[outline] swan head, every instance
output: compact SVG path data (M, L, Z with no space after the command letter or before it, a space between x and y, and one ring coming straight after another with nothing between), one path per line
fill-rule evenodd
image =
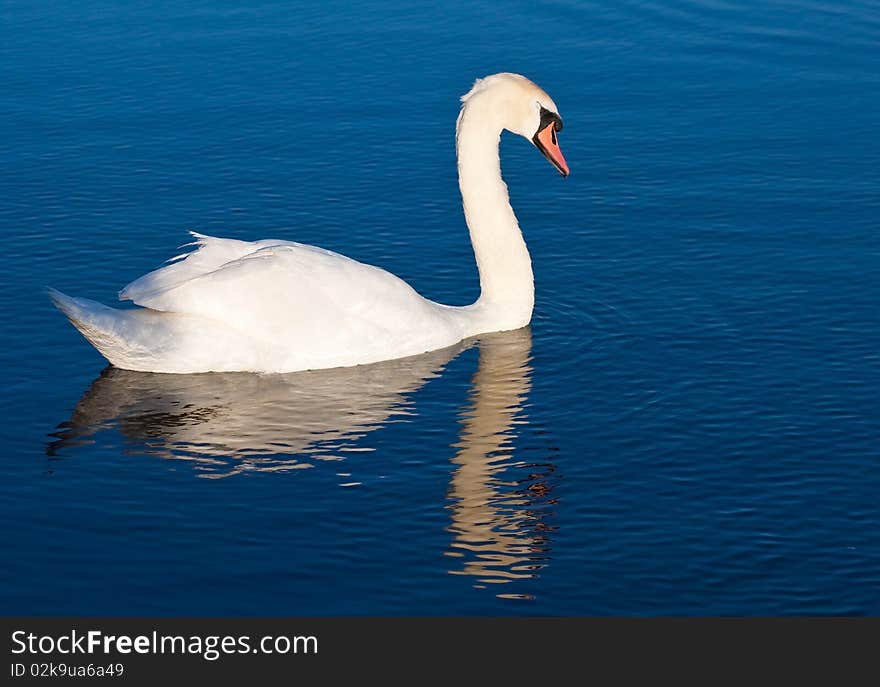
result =
M471 90L461 98L463 104L462 111L473 109L479 111L484 118L492 120L502 128L522 136L534 144L564 177L569 176L569 168L560 148L557 134L563 129L563 123L555 103L545 91L524 76L512 73L498 73L477 80Z

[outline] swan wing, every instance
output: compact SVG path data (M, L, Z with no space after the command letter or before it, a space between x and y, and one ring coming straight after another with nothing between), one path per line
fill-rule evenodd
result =
M421 297L406 282L384 270L314 246L282 241L247 242L198 236L199 249L180 259L135 281L119 295L152 310L200 316L222 324L260 342L275 357L285 357L284 369L293 369L301 363L314 367L356 364L420 353L453 343L461 338L461 329L444 308Z
M298 245L278 240L266 240L253 242L213 237L195 232L189 232L196 240L181 248L196 246L195 250L178 255L168 260L165 266L144 275L126 286L119 294L120 300L130 300L138 304L157 309L164 309L154 306L147 306L146 301L152 300L191 280L215 271L224 265L235 261L266 247L285 244Z

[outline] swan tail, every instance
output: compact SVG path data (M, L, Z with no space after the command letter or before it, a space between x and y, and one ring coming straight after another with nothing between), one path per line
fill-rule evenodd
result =
M158 311L148 308L116 309L88 299L71 297L48 287L48 294L54 304L99 353L117 368L136 371L176 373L261 369L257 356L261 348L245 335L220 323L196 316L179 313Z
M131 363L139 358L143 360L145 351L126 335L126 322L130 312L114 309L92 300L81 298L74 298L49 287L47 292L54 305L64 314L78 331L113 365L127 369L139 369Z

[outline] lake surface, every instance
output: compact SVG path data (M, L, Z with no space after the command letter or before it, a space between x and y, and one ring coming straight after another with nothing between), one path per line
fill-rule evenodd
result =
M4 3L0 49L0 230L3 238L0 483L0 608L4 614L480 615L655 615L880 614L880 134L880 4L866 2L735 2L731 0L471 3L442 10L428 5L209 1L138 3ZM566 122L560 140L573 174L564 181L528 143L509 134L502 140L502 166L534 263L537 293L532 326L415 358L358 368L286 375L150 375L111 369L50 304L44 286L112 304L120 287L177 253L189 230L244 239L280 238L312 243L388 268L435 301L466 305L478 296L478 281L458 196L453 135L459 98L477 77L497 71L523 72L550 92Z

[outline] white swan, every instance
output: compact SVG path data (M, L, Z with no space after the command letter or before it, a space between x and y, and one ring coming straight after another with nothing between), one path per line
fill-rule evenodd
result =
M381 269L320 248L282 240L242 241L195 234L197 249L130 283L118 296L144 307L119 311L90 300L72 298L50 288L51 299L83 335L116 367L132 370L175 373L218 371L285 372L356 365L409 356L448 346L476 334L521 328L530 322L535 298L531 260L501 177L498 147L503 129L529 138L565 177L570 172L556 140L563 123L550 96L522 75L501 73L479 79L464 97L456 128L459 181L464 210L480 276L481 295L474 304L463 307L446 306L425 299L401 279Z

